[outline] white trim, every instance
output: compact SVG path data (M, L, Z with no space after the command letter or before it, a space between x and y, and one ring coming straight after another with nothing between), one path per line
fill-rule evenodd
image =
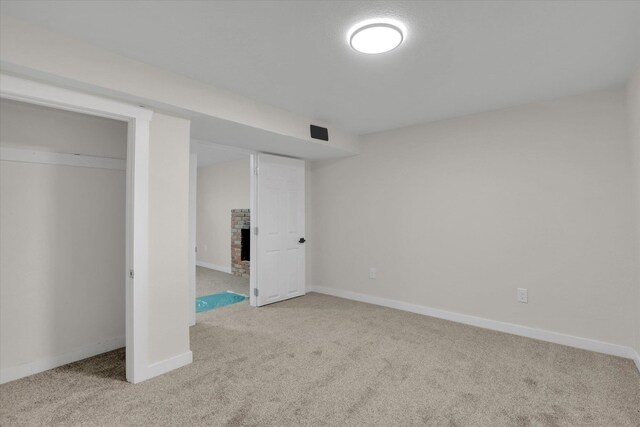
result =
M51 85L0 73L0 92L2 97L14 100L88 114L127 121L133 119L151 121L153 115L153 111L121 102Z
M125 336L121 336L76 349L74 351L43 359L0 370L0 384L15 380L51 369L103 353L117 349L125 346Z
M163 374L182 367L192 363L193 359L192 350L178 355L162 361L153 363L148 366L144 375L138 381L143 381Z
M198 266L206 268L223 272L231 274L233 272L232 271L231 267L227 267L213 264L201 261L196 261L196 266Z
M492 330L582 349L621 357L635 360L637 366L640 371L640 359L635 351L630 347L580 337L534 328L463 314L433 308L379 297L326 287L313 286L308 289L309 291L401 310L447 320Z
M127 369L127 381L137 383L149 378L148 350L149 346L149 264L148 260L149 254L149 143L150 123L145 120L135 120L129 122L128 150L129 150L127 175L131 180L128 186L128 205L127 228L128 268L134 270L134 277L130 277L126 271L127 289L127 351L126 358L128 362Z
M250 176L250 231L251 235L250 242L250 290L249 294L250 302L250 306L257 307L257 302L256 291L258 284L257 256L258 252L257 239L254 232L258 222L257 195L258 190L257 167L258 167L257 160L258 154L253 152L250 156L250 168L249 172Z
M0 160L6 161L67 166L119 170L126 170L126 160L77 154L62 153L38 150L0 146Z

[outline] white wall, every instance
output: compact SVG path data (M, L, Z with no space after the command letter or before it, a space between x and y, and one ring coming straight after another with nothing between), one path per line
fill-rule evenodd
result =
M635 341L634 346L636 353L638 367L640 370L640 69L639 67L630 80L628 88L628 98L629 114L630 134L633 151L632 161L635 171L635 185L636 209L635 213L637 230L636 251L637 256L636 261L637 272L636 281L636 291L635 298L636 304L635 315Z
M190 121L155 112L150 126L149 187L149 362L153 363L167 360L189 353L188 273L189 219L189 167Z
M245 159L220 163L198 169L197 184L197 228L196 232L197 246L197 262L205 264L209 264L229 269L231 268L231 209L250 209L250 173L249 156Z
M0 103L2 110L0 134L2 138L1 142L3 146L18 147L27 147L45 151L51 151L65 153L79 153L92 156L126 159L127 125L123 122L51 108L46 108L31 104L2 99Z
M125 171L93 168L0 161L0 320L0 368L4 381L125 345ZM127 125L122 122L10 101L2 100L0 104L0 144L8 146L124 159L126 155Z
M611 90L452 119L365 136L359 156L312 163L310 177L310 238L309 279L313 287L324 287L374 296L627 346L634 345L633 325L638 307L636 296L632 170L627 131L625 91ZM516 303L517 287L529 288L529 304ZM368 279L370 266L377 268L377 280Z

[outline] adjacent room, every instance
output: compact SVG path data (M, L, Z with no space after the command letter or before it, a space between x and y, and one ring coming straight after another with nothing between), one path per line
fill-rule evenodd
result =
M120 1L0 1L0 425L127 426L523 426L640 427L640 1Z
M200 312L247 300L250 292L250 187L251 183L250 154L244 151L204 142L192 141L192 154L197 157L196 196L196 311Z

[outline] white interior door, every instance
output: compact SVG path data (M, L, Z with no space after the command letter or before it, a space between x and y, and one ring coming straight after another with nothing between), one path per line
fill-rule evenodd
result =
M257 175L256 179L255 218L254 227L257 226L257 236L254 229L253 240L257 242L255 277L255 289L256 305L260 306L300 296L305 295L305 161L258 153L254 161Z

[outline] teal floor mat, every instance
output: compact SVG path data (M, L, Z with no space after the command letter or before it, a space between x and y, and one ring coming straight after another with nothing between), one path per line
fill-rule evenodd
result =
M196 300L196 312L198 313L211 310L217 308L236 303L243 301L248 298L246 296L228 291L226 292L199 297Z

